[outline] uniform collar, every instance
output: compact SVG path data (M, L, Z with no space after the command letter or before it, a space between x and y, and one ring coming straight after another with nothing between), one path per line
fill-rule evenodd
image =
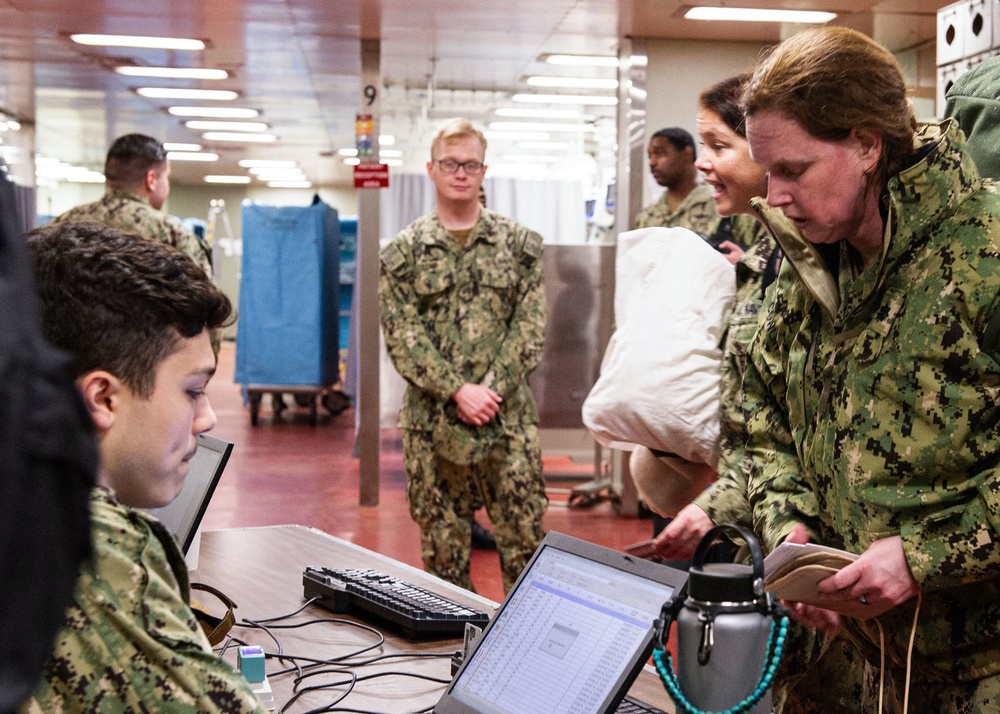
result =
M147 200L132 192L124 190L114 190L105 194L105 199L125 199L150 205Z
M469 245L476 241L482 241L492 244L498 243L499 238L496 229L498 214L486 208L481 208L479 218L472 228L469 237ZM427 245L440 245L447 246L454 242L449 232L440 221L436 211L429 217L434 230L423 231L419 238L420 242Z

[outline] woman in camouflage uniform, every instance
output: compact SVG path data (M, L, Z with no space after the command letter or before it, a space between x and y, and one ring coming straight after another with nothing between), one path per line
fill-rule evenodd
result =
M859 560L819 584L825 609L796 605L798 618L834 629L842 624L867 658L863 711L876 711L881 688L889 711L903 710L911 664L910 712L996 712L1000 685L1000 554L996 544L1000 512L1000 348L1000 198L991 182L982 180L966 154L963 136L951 121L917 128L898 63L888 51L853 30L832 27L793 35L757 68L743 98L752 155L769 171L767 203L754 200L787 259L751 347L743 394L749 437L749 496L756 530L770 548L788 537L813 540L860 554ZM879 687L880 648L885 653L885 687ZM907 652L912 629L916 631L913 652Z
M732 241L721 245L735 258L737 286L736 302L722 339L723 357L720 384L720 428L721 448L717 481L676 515L655 542L659 555L669 559L690 558L701 537L717 523L750 523L743 462L746 437L740 389L746 364L746 350L755 331L766 285L772 278L778 254L774 240L752 212L750 199L766 193L767 178L764 169L750 158L740 100L742 83L748 78L744 75L726 79L706 90L700 95L697 123L703 147L696 165L706 178L718 211L731 225L733 237L750 248L745 253Z

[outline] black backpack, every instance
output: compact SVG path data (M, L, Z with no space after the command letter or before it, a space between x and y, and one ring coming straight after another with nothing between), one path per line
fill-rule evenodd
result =
M65 616L81 564L90 553L89 492L94 482L98 457L91 419L76 388L67 355L49 346L42 336L39 304L31 262L17 218L14 188L0 165L0 464L0 623L0 713L14 710L35 688Z

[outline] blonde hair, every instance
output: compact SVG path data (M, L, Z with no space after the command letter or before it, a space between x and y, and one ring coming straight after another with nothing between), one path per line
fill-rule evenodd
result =
M437 149L441 143L446 143L453 140L467 137L474 138L480 142L483 148L484 157L488 142L482 132L478 129L466 118L453 118L444 123L433 136L431 146L431 159L433 160Z
M826 141L840 141L846 139L853 129L866 129L882 136L883 153L871 178L882 186L901 169L904 161L913 151L916 119L906 95L906 87L898 62L890 52L863 34L844 27L826 27L799 33L780 43L754 71L744 90L742 105L746 117L765 111L779 111L788 115L813 137Z

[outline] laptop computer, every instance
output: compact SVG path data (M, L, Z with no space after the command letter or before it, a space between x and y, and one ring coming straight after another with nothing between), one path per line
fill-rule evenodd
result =
M551 531L536 551L433 711L437 714L604 714L615 711L652 651L653 624L664 604L686 580L686 573Z
M160 520L176 538L186 556L195 539L200 523L227 463L234 444L206 434L202 434L197 437L197 449L189 464L189 470L183 487L177 498L165 507L145 510Z

